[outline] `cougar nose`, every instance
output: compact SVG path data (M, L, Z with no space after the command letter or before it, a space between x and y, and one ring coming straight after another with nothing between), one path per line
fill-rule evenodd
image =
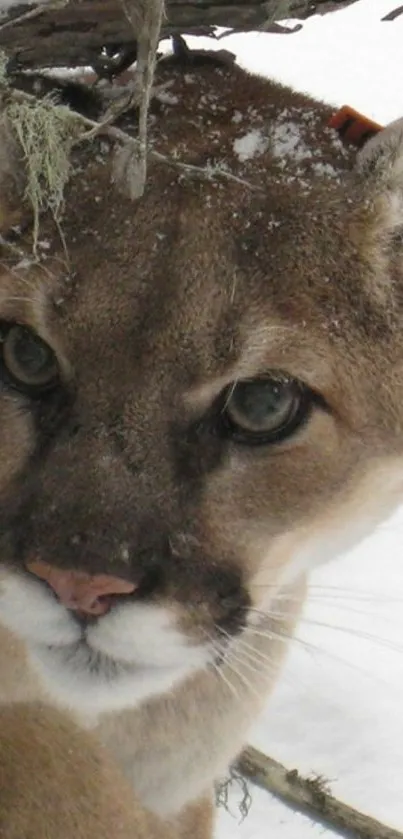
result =
M105 574L90 575L84 572L72 570L62 570L42 560L34 560L28 562L26 566L31 573L43 580L52 588L59 600L67 609L77 611L85 615L101 616L107 613L111 606L110 595L130 594L136 589L135 585L121 578Z

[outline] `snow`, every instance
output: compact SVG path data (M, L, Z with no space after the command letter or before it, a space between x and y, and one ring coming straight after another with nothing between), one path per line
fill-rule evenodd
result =
M278 157L284 157L284 155L291 155L298 160L304 160L310 156L310 151L302 140L297 123L287 120L282 120L282 116L280 113L279 120L274 127L272 140L273 144L273 154Z
M305 775L323 775L329 782L333 793L352 805L398 829L403 827L402 765L403 721L403 575L401 571L399 544L402 534L403 517L401 511L351 554L312 574L310 595L296 640L292 645L286 668L261 720L257 722L250 738L252 744ZM237 809L240 798L239 790L234 793L232 805L234 817L219 809L218 839L261 839L272 836L276 839L327 839L337 835L291 811L262 791L252 788L253 804L249 816L240 825Z
M249 742L301 773L324 775L336 796L397 829L403 830L403 754L403 577L399 550L403 537L403 510L351 553L312 574L309 599L285 669L262 719L257 722ZM217 44L236 53L240 64L252 71L275 78L337 106L347 103L383 125L403 114L401 83L403 67L403 15L392 22L381 22L381 18L398 5L398 0L362 0L332 15L311 17L300 32L287 36L260 34L229 35ZM243 793L235 786L230 798L231 815L220 807L216 839L329 839L337 834L286 807L265 792L251 786L253 801L249 814L242 822L238 809ZM291 153L300 146L292 125L285 119L275 139L279 154ZM261 147L258 132L249 132L239 138L237 154L257 154ZM198 45L212 47L211 40L196 39Z
M302 163L309 159L311 163L311 168L318 175L329 177L339 177L339 173L329 164L314 160L314 153L304 141L299 123L290 118L291 114L285 109L269 127L266 131L256 128L250 130L236 138L233 142L233 149L240 162L244 162L264 153L269 145L273 156L277 158L283 171L287 172L289 168L288 164L291 157L293 162ZM243 115L236 111L232 118L232 122L238 123L242 121ZM302 168L296 172L301 179L304 172ZM310 111L306 114L309 120ZM308 181L305 186L309 188ZM336 142L339 142L336 135Z
M268 138L263 136L261 132L257 128L248 132L244 135L236 139L233 144L234 151L241 162L248 160L259 154L263 153L266 149L268 144Z

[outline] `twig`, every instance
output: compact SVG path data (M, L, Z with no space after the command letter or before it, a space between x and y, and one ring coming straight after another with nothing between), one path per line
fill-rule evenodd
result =
M265 32L267 34L294 34L304 28L302 24L297 24L293 26L287 26L274 22L268 21L259 28L259 31ZM216 36L216 40L221 40L233 34L236 34L243 31L242 28L238 28L234 27Z
M101 94L103 98L104 102L107 106L100 118L99 122L96 122L92 133L92 137L101 132L97 129L102 125L103 128L116 122L131 109L137 109L140 103L141 93L131 79L127 85L119 87L111 85L102 88ZM152 87L150 99L159 99L173 85L173 80L167 80L167 81ZM48 76L48 78L54 79L56 77ZM91 134L86 134L88 139Z
M128 155L129 146L125 144L120 153L115 155L114 168L116 177L122 182L124 175L129 195L132 199L142 196L145 187L147 171L147 125L156 58L156 54L160 36L164 7L164 0L147 0L142 4L128 0L121 0L127 18L133 28L138 47L137 56L135 85L140 94L138 143L134 149L133 145Z
M212 180L215 178L220 178L234 182L244 186L252 191L263 192L260 188L254 185L248 181L218 166L210 166L200 167L196 165L185 163L166 156L152 149L149 153L150 158L180 170L185 174L192 175L208 180Z
M253 802L249 782L233 764L229 770L229 774L225 779L218 781L215 785L215 803L217 807L223 807L227 812L231 813L229 801L229 794L236 786L238 794L240 792L241 796L238 804L238 808L242 823L248 815Z
M320 777L302 778L296 770L289 771L281 764L250 746L243 751L237 763L237 768L243 775L257 785L267 790L293 808L306 814L337 832L347 839L403 839L403 833L387 826L334 798L329 791L326 781Z
M204 179L211 180L218 177L223 179L232 181L244 186L254 191L261 191L258 187L226 170L215 166L210 166L200 167L196 165L182 162L149 148L147 152L148 158L182 171L184 174L193 175ZM77 144L92 138L97 135L102 134L120 142L124 145L129 145L135 147L138 145L138 139L132 137L124 131L108 122L99 123L72 111L74 117L91 130L82 134L76 141ZM25 97L31 94L24 94Z
M212 180L217 178L237 183L252 191L261 192L262 190L250 182L218 166L208 166L202 167L177 160L148 147L147 154L149 159L164 164L181 171L186 175L193 176L207 180ZM109 122L97 122L65 106L54 105L63 109L68 112L72 119L88 129L74 140L73 145L77 145L89 140L98 135L104 135L126 147L132 152L138 148L138 139L130 136L128 133ZM13 88L7 91L7 96L17 102L28 102L34 105L38 100L33 94Z

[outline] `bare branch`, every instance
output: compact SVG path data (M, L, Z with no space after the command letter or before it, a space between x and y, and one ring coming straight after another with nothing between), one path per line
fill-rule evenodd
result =
M403 13L403 6L399 6L392 11L387 14L380 20L384 21L392 21L394 20Z
M88 129L77 136L76 131L73 145L77 145L92 139L98 135L103 135L120 144L126 151L127 158L138 153L139 140L111 123L111 116L104 122L98 122L82 115L65 106L55 105L53 106L63 111L71 120ZM193 177L205 180L211 180L218 179L237 183L253 191L260 192L259 188L227 170L217 166L209 166L201 167L178 160L165 155L154 149L147 148L147 158L168 166L182 172L184 176ZM8 100L10 101L34 104L38 101L35 96L24 91L10 88L7 93Z
M238 770L247 778L257 785L267 790L293 808L306 814L334 830L347 839L403 839L403 833L387 826L334 798L331 794L325 780L320 777L304 778L295 770L288 770L281 764L249 745L241 755L237 763Z
M139 128L138 143L129 154L127 142L121 153L115 155L115 175L122 183L124 178L129 196L133 199L142 196L145 187L147 170L147 123L156 59L156 54L160 36L164 7L164 0L144 0L142 9L140 4L135 0L121 0L127 18L132 28L138 44L135 77L135 89L140 90Z

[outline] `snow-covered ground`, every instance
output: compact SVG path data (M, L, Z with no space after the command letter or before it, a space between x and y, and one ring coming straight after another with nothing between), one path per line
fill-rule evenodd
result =
M399 514L353 553L312 575L310 598L286 668L262 720L258 722L250 741L287 765L306 774L324 774L335 795L392 826L403 829L403 564L401 546L403 539L403 513ZM249 69L273 77L336 105L349 104L383 124L403 114L403 15L392 22L380 22L381 17L398 5L398 0L362 0L335 14L308 19L301 32L290 35L232 35L218 43L236 53L241 64ZM217 839L312 839L337 835L291 811L264 792L256 789L248 817L240 825L237 807L241 794L234 794L231 801L234 817L220 809Z

